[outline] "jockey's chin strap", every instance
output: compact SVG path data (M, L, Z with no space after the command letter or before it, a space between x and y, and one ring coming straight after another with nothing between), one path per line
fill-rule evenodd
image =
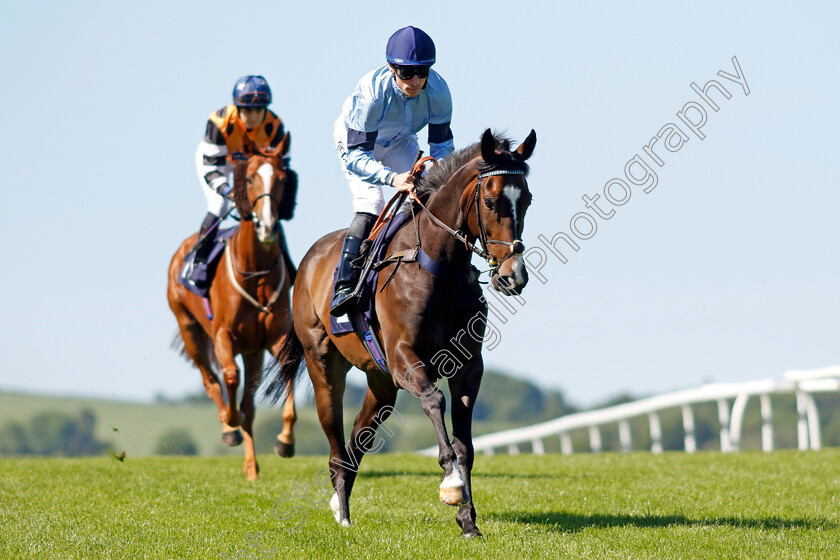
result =
M490 176L505 175L525 175L525 170L496 170L478 174L471 199L464 215L468 217L472 206L475 205L476 209L478 229L478 237L481 243L482 247L477 246L469 241L461 231L452 229L432 213L422 202L412 189L409 193L423 210L429 215L432 221L464 244L466 248L485 260L491 268L494 274L503 263L512 256L524 253L524 243L520 240L515 240L511 242L492 239L488 239L479 205L479 201L481 190L481 183L483 179ZM500 261L490 254L487 249L488 244L508 245L511 251ZM424 158L419 164L433 158Z

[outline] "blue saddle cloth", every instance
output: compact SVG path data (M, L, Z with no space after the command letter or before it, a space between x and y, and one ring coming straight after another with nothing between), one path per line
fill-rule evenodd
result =
M203 287L200 282L198 285L192 276L195 270L195 251L191 250L186 256L184 260L184 265L178 279L180 283L192 292L201 297L207 298L209 293L209 288L211 284L223 252L227 243L239 229L238 225L232 227L220 230L217 232L214 245L210 252L206 263L207 279Z
M375 263L385 258L390 244L399 229L411 219L411 212L403 211L390 220L378 235L382 238L377 254L369 256ZM368 323L375 317L375 297L378 281L379 272L372 269L366 279L356 309L362 313ZM342 334L354 331L350 318L346 315L341 317L330 317L330 329L333 334ZM334 287L338 272L338 264L334 272Z

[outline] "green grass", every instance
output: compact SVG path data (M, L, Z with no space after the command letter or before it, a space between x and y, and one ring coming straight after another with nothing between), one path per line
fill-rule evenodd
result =
M474 493L482 539L460 540L453 509L438 503L437 490L441 471L435 459L410 455L372 455L363 462L351 502L352 529L338 528L327 509L307 508L309 518L295 534L287 531L294 520L279 521L270 514L274 501L314 481L316 473L326 465L325 456L287 459L261 455L261 480L252 484L243 479L240 457L129 458L123 463L110 458L68 459L8 459L0 461L0 558L205 558L236 557L237 551L251 550L255 557L264 557L246 545L245 533L261 532L263 545L278 558L520 558L681 559L750 558L819 559L840 557L840 450L815 452L784 451L773 453L623 454L478 457L474 473Z

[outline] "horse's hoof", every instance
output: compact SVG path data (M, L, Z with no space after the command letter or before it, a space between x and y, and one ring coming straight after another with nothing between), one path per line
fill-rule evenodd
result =
M241 430L237 429L232 431L223 432L222 437L222 441L228 446L232 447L240 445L243 441Z
M448 505L453 506L463 505L469 502L470 498L463 479L458 471L457 467L447 476L444 479L440 485L439 492L440 501Z
M281 457L288 458L294 457L295 452L295 447L294 443L285 443L279 440L277 440L274 447L275 453Z
M481 538L483 535L476 529L472 531L462 533L461 537L466 539L473 538Z
M439 495L440 501L449 506L458 506L463 505L469 502L469 498L464 487L463 486L453 487L447 487L441 486L439 490Z

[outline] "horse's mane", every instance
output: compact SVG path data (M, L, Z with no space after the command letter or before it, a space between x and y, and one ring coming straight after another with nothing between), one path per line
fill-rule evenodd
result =
M286 180L282 199L280 202L278 212L278 218L282 220L289 220L293 218L294 212L296 205L296 198L298 183L298 176L296 172L287 166L283 171L286 173Z
M235 205L242 221L251 221L252 217L253 207L248 197L246 182L245 183L248 162L244 161L240 161L235 164L234 171L234 176L233 197Z
M480 155L481 151L481 143L477 142L451 154L441 162L433 166L426 175L419 180L415 189L415 193L424 203L459 169L472 159ZM496 149L500 151L489 164L481 160L478 166L479 172L486 172L498 169L519 169L528 172L528 166L521 158L517 152L510 152L511 139L498 132L493 133L496 144Z

